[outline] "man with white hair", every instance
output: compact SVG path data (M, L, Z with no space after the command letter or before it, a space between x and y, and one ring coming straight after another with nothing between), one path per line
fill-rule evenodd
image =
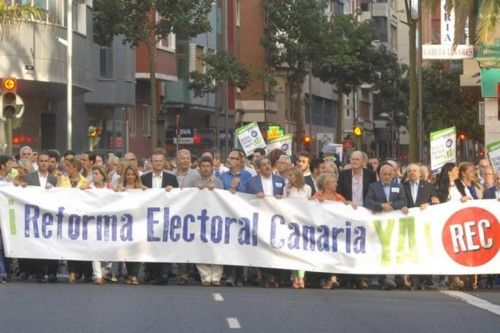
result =
M498 170L495 174L495 186L492 187L485 192L484 199L496 199L500 200L500 170Z
M33 151L31 147L29 146L23 146L20 150L19 154L19 158L22 159L26 159L30 161L33 161ZM32 162L33 167L36 172L38 169L38 165L35 163L37 162Z

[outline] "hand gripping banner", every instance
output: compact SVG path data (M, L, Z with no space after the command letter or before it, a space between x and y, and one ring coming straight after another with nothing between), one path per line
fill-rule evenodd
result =
M169 192L151 189L116 193L109 190L92 190L1 187L0 192L1 228L5 252L7 257L30 258L116 261L200 263L264 267L358 274L485 274L500 272L500 257L498 253L500 241L500 203L496 200L480 200L434 205L425 209L413 208L408 215L397 212L375 214L361 207L356 209L342 203L292 199L258 198L248 195L232 194L223 190L175 189Z

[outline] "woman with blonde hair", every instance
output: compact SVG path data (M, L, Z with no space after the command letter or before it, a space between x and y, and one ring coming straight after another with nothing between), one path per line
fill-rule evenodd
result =
M118 191L124 191L137 190L137 189L144 190L148 188L142 184L138 169L135 165L131 164L127 164L123 169L121 178L119 183L115 190ZM141 264L140 262L126 262L126 266L128 274L128 278L127 283L129 284L138 285L139 283L138 276Z
M74 157L69 157L64 160L63 165L68 176L62 176L58 178L57 187L85 189L89 187L89 182L80 172L82 166L79 160ZM86 281L92 281L91 263L86 261L80 261L68 260L67 262L69 278L68 276L68 283L73 284L77 283L77 277L84 275Z
M312 190L310 186L305 183L302 170L296 167L292 167L287 173L288 183L285 188L285 197L294 198L310 199ZM301 288L305 288L305 270L292 270L292 287L296 289Z

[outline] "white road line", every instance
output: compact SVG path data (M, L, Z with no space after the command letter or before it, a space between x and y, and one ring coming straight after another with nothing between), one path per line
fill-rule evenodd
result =
M221 294L219 293L213 293L212 296L213 294L214 301L218 301L219 302L224 301L224 300Z
M459 299L468 303L469 304L488 311L500 316L500 306L474 296L468 294L463 292L455 291L440 290L440 292L449 296Z
M237 318L233 317L228 317L226 319L228 323L229 328L232 329L240 329L241 327L239 322Z

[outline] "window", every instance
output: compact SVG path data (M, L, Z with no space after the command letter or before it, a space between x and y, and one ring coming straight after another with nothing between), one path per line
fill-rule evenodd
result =
M195 56L195 70L201 73L204 73L205 71L205 64L203 59L205 47L197 45L196 47Z
M176 50L176 36L174 33L170 33L164 38L159 41L156 48L170 52L175 52ZM156 14L156 20L157 22L161 19L159 14L157 12Z
M152 106L144 104L142 110L142 118L143 132L143 136L146 137L150 137L151 135L151 126L152 120L151 107Z
M99 65L100 73L99 71L100 77L108 78L112 77L113 73L113 53L111 48L103 47L101 47L99 51L99 57L100 67Z
M388 22L386 17L379 17L377 16L372 18L375 31L377 38L381 41L379 42L383 42L387 43L388 41Z
M235 12L236 10L235 17L235 24L238 28L240 25L240 0L236 0L236 7Z
M137 126L136 117L135 107L127 107L126 110L126 114L128 122L129 136L131 137L135 137L136 135L136 124Z

